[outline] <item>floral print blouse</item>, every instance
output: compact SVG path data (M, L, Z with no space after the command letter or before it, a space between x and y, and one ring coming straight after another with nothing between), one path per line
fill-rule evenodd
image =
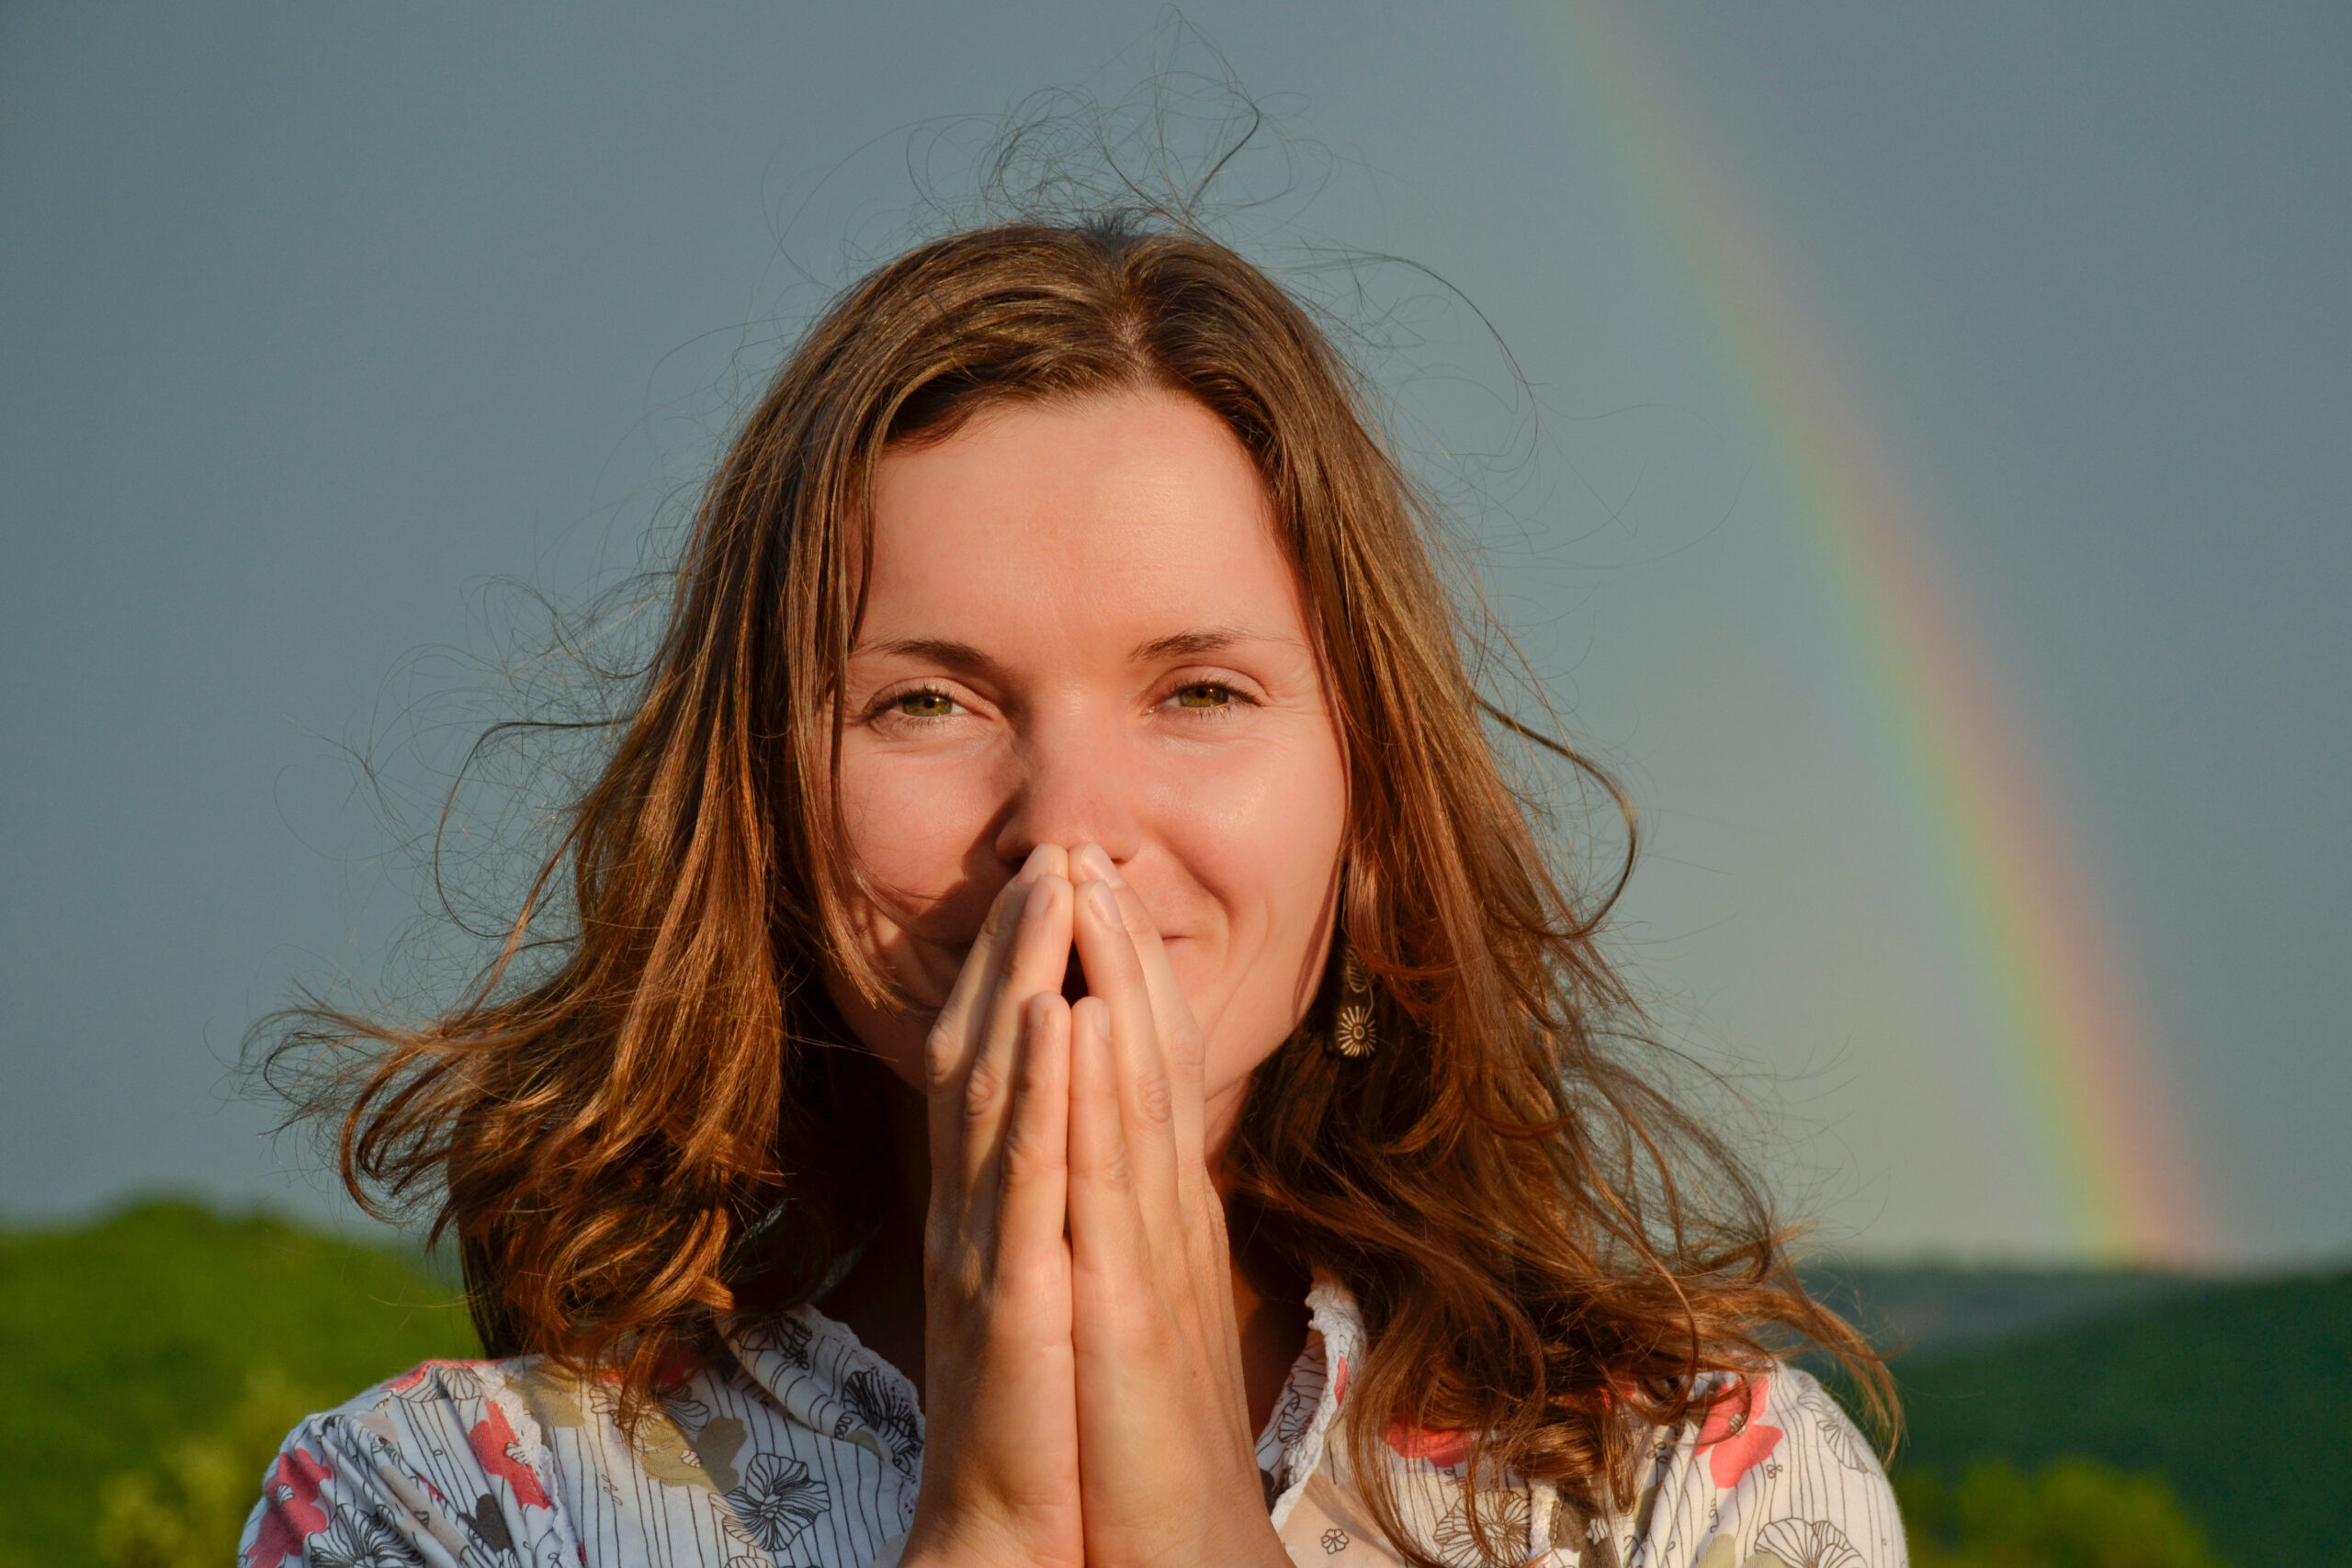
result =
M629 1437L616 1424L616 1389L567 1374L537 1359L424 1364L296 1427L271 1466L241 1543L240 1568L893 1568L913 1514L921 1473L924 1421L909 1381L821 1312L807 1306L786 1315L722 1320L727 1356L695 1371ZM1543 1482L1468 1491L1460 1434L1392 1427L1384 1452L1408 1529L1433 1557L1468 1568L1480 1561L1468 1527L1471 1506L1514 1562L1588 1568L1905 1568L1904 1539L1892 1494L1869 1446L1812 1377L1783 1366L1716 1405L1701 1429L1655 1433L1643 1489L1631 1514L1605 1522L1583 1520ZM1362 1317L1345 1288L1320 1273L1308 1297L1311 1333L1257 1448L1270 1516L1295 1562L1355 1568L1400 1563L1364 1502L1333 1426L1365 1345Z

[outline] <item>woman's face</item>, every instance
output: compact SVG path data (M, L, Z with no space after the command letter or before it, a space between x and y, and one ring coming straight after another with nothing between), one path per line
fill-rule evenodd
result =
M1294 575L1272 534L1271 502L1250 457L1225 423L1193 400L1157 390L986 410L944 440L888 452L875 477L871 581L845 688L841 778L851 846L871 890L860 937L924 1005L919 1012L882 1015L835 987L858 1032L909 1084L920 1086L922 1042L993 898L1037 844L1101 845L1152 913L1204 1041L1211 1134L1228 1128L1249 1075L1295 1028L1313 997L1327 951L1347 806L1343 759Z

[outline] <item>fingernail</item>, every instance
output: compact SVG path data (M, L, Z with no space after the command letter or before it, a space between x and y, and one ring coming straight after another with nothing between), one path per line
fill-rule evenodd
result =
M1033 848L1031 854L1025 859L1019 874L1020 878L1030 879L1040 874L1053 847L1049 844L1040 843Z
M1041 877L1032 882L1025 896L1021 916L1022 922L1025 924L1041 919L1050 905L1052 895L1050 889Z
M1097 918L1105 925L1116 928L1125 924L1117 902L1110 887L1102 881L1098 880L1090 884L1089 897Z
M1113 860L1099 844L1090 843L1080 847L1073 856L1075 862L1082 863L1081 874L1091 879L1101 881L1114 886L1123 886L1123 880Z

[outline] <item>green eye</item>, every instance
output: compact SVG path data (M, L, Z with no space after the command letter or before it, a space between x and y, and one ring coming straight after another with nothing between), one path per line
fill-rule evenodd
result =
M1180 706L1199 709L1217 708L1228 705L1233 694L1228 688L1213 683L1200 682L1179 688L1175 694Z
M937 718L950 716L956 705L953 699L943 693L929 691L914 691L901 694L893 700L893 705L900 716L921 718Z

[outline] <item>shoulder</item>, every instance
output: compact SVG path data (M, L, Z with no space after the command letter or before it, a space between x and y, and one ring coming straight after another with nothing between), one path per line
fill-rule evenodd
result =
M1907 1560L1895 1501L1871 1446L1819 1382L1801 1369L1783 1364L1745 1380L1722 1379L1723 1393L1696 1429L1653 1433L1649 1473L1625 1539L1627 1559L1704 1568L1745 1568L1757 1561L1810 1568L1903 1568Z
M1745 1379L1721 1373L1708 1380L1713 1399L1702 1419L1674 1428L1643 1427L1635 1503L1630 1512L1603 1522L1571 1509L1552 1483L1510 1476L1501 1486L1467 1486L1465 1435L1390 1424L1372 1451L1385 1471L1400 1523L1430 1555L1447 1562L1476 1561L1477 1535L1523 1544L1531 1561L1588 1568L1906 1568L1907 1557L1895 1500L1871 1443L1820 1382L1800 1368L1781 1363ZM1303 1562L1336 1552L1377 1531L1359 1500L1366 1480L1355 1473L1351 1445L1324 1441L1348 1385L1348 1362L1366 1353L1362 1316L1345 1288L1318 1269L1309 1302L1332 1375L1294 1472L1302 1483L1310 1470L1328 1469L1331 1486L1295 1488L1282 1501L1299 1505L1287 1519L1280 1506L1274 1520Z
M1906 1550L1893 1493L1870 1442L1817 1379L1785 1362L1745 1379L1717 1374L1707 1390L1716 1396L1701 1420L1674 1428L1641 1427L1637 1495L1631 1512L1600 1522L1568 1506L1553 1483L1510 1476L1499 1485L1468 1486L1466 1436L1390 1423L1370 1453L1385 1471L1398 1521L1422 1551L1442 1562L1476 1562L1481 1537L1524 1548L1530 1562L1592 1568L1907 1568ZM1348 1362L1365 1352L1362 1316L1346 1290L1319 1271L1309 1302L1331 1372L1318 1413L1290 1473L1297 1483L1275 1508L1275 1523L1300 1561L1320 1560L1379 1533L1362 1499L1367 1479L1355 1473L1351 1445L1325 1441L1348 1386ZM1309 1472L1328 1472L1328 1484L1315 1484Z
M296 1427L272 1462L240 1549L242 1568L426 1562L565 1568L597 1562L714 1562L800 1551L820 1562L865 1562L911 1516L922 1432L911 1392L842 1330L808 1314L797 1319L733 1323L726 1348L673 1367L657 1401L624 1424L618 1383L537 1359L423 1364Z
M547 1548L577 1560L556 1506L539 1427L518 1392L535 1373L537 1362L520 1361L426 1362L303 1421L289 1433L266 1472L239 1551L242 1568L277 1568L285 1562L371 1562L400 1563L472 1554L485 1561L548 1562Z

